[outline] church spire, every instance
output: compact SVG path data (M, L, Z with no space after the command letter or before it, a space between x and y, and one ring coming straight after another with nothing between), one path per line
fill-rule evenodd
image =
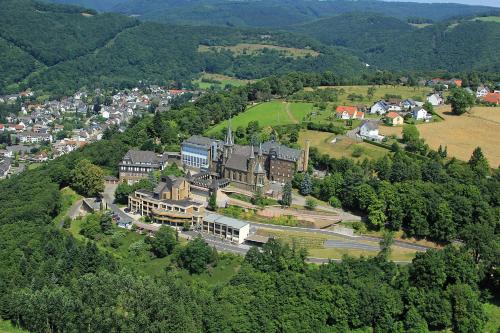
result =
M262 146L262 142L260 142L259 147L258 155L261 157L262 155L263 157Z
M251 146L251 151L249 157L250 158L252 159L256 157L255 156L254 148L253 144L249 145Z

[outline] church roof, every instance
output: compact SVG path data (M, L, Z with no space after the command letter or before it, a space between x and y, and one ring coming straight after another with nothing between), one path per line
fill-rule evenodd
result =
M296 149L281 145L279 143L272 141L267 141L262 144L262 149L263 153L267 155L274 151L279 159L296 162L298 161L301 155L301 150Z

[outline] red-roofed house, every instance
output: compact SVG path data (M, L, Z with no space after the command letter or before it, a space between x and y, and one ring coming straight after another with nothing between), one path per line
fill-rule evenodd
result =
M387 123L394 126L403 125L404 121L404 119L402 116L395 112L390 112L385 115L386 120L386 124Z
M336 114L337 118L344 119L364 119L364 113L360 111L358 111L358 108L353 106L338 106L336 110Z
M2 124L0 124L0 131L3 131L4 129L4 125Z
M494 104L499 105L500 105L500 93L488 93L481 99L485 102Z

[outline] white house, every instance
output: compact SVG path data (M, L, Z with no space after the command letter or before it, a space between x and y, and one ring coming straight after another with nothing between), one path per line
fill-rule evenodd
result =
M378 123L371 121L366 121L360 126L359 136L365 139L367 139L375 141L380 141L385 137L380 135L379 134Z
M488 87L483 86L479 86L476 91L476 97L479 98L486 96L490 91Z
M45 133L38 133L28 131L24 132L23 132L18 135L20 143L25 143L23 144L29 143L52 142L52 135Z
M370 109L370 113L373 114L380 114L380 115L384 114L388 112L390 108L389 104L384 101L385 100L379 100L381 101L377 101Z
M431 115L428 114L427 110L426 110L421 107L416 107L411 110L412 116L414 119L419 120L427 120L431 119Z
M433 105L433 106L437 106L443 104L444 102L443 98L440 95L436 93L433 94L427 97L427 101Z
M110 115L110 112L105 110L101 112L101 116L105 119L109 119Z

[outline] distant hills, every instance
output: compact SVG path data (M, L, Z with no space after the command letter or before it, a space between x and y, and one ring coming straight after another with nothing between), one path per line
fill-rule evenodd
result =
M28 87L56 94L65 94L83 86L92 87L98 86L121 87L136 85L140 80L152 83L178 85L189 84L192 79L204 71L224 74L247 79L254 79L294 71L333 71L345 77L360 75L365 69L361 61L348 51L325 45L310 38L293 35L287 32L272 32L216 27L176 26L140 21L118 14L100 14L77 7L42 3L31 0L0 0L3 18L0 22L0 71L3 75L0 79L0 94L17 91ZM260 51L249 54L233 52L229 50L198 52L199 45L236 45L243 42L279 45L294 48L306 48L315 50L318 56L297 58L276 50L266 49L264 45Z
M49 1L70 4L75 4L98 10L122 13L128 15L134 15L143 20L150 20L172 24L207 25L261 27L278 27L309 22L322 18L352 12L371 12L397 18L405 21L409 18L423 18L435 21L441 21L460 16L467 16L481 14L499 9L491 7L443 3L388 2L371 0L352 1L348 0L270 0L263 1L251 0L244 1L230 0L88 0L51 0Z
M491 20L482 20L462 19L415 26L401 21L395 18L378 14L360 13L349 13L287 28L288 30L313 37L326 44L346 47L366 61L369 65L374 65L378 68L403 71L411 70L426 71L433 70L466 71L474 70L485 71L500 71L500 24Z

